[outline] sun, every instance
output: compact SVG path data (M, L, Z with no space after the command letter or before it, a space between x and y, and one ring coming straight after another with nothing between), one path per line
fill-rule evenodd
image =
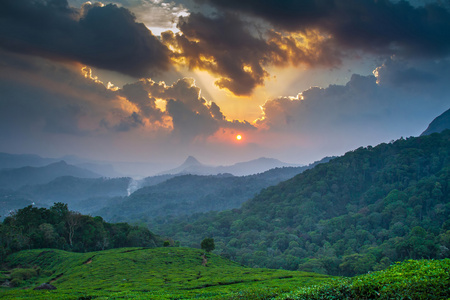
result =
M241 139L242 141L242 135L238 134L236 137L236 140L240 141Z

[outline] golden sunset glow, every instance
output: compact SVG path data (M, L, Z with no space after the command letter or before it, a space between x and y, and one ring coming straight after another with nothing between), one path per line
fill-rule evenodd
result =
M239 160L269 157L306 165L327 156L340 155L353 149L420 133L432 119L448 108L450 68L450 39L443 38L441 29L450 28L450 8L439 0L333 1L333 7L316 0L305 6L293 1L266 1L255 10L245 1L230 0L176 1L156 0L98 1L58 1L58 9L49 1L26 1L27 5L10 5L14 0L0 1L0 21L5 29L0 34L0 81L2 93L0 97L0 152L22 152L32 148L44 156L62 157L68 154L104 159L105 154L117 161L162 162L169 164L189 156L201 157L213 165L232 164ZM405 36L405 30L414 24L414 36ZM44 17L49 19L45 24L34 23ZM418 15L423 16L419 22L413 23ZM395 21L385 16L400 16ZM146 168L139 176L149 175ZM356 30L348 30L349 23Z

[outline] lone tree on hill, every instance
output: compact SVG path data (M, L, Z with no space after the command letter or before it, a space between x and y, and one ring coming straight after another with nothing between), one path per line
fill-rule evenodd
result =
M205 238L201 243L201 249L205 250L206 252L210 252L214 250L215 249L215 245L214 240L213 238Z

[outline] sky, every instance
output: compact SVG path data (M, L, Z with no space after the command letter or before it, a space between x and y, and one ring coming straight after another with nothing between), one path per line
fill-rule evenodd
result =
M70 155L104 161L152 162L178 164L191 154L205 164L228 165L261 157L275 158L290 163L307 164L326 156L341 155L356 148L421 134L432 120L450 107L450 0L399 1L377 0L173 0L117 0L113 2L88 2L77 0L1 0L0 8L0 152L37 154L46 157Z

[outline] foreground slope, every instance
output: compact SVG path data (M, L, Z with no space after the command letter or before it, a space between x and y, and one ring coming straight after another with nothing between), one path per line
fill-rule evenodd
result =
M352 278L344 278L333 280L324 284L311 287L303 287L295 291L278 296L275 300L329 300L364 299L446 299L450 298L450 259L442 260L411 260L394 265L385 270L372 273Z
M19 288L32 288L48 281L58 289L52 292L25 290L14 288L0 288L0 295L7 299L110 299L134 298L151 299L185 299L193 297L200 299L222 299L228 294L245 289L252 288L264 290L270 289L288 292L293 287L315 284L327 279L326 276L310 273L263 269L251 269L213 254L208 254L205 262L202 250L185 248L122 248L104 251L85 253L72 253L59 250L47 249L23 251L9 256L6 261L9 267L20 267L22 268L9 270L12 278L20 278L19 274L31 274L30 278L15 280Z
M300 174L291 179L264 190L237 210L206 214L192 218L180 218L153 228L159 234L173 237L186 245L206 234L215 238L218 251L246 265L273 268L297 269L337 275L351 276L385 268L393 262L408 259L450 257L450 224L448 220L450 213L450 130L440 134L404 139L374 147L360 148Z

